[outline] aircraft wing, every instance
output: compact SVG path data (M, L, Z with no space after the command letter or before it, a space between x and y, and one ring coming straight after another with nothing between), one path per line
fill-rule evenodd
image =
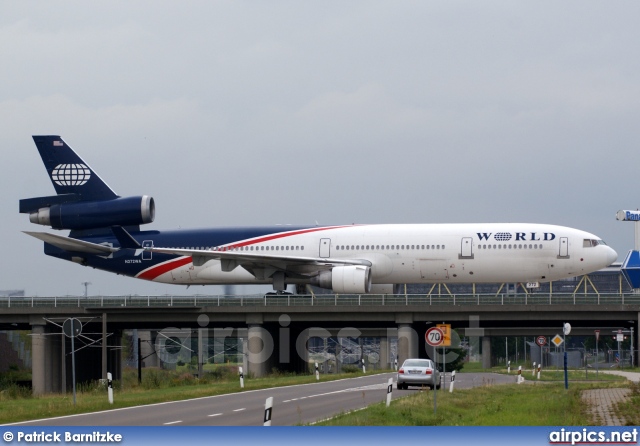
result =
M119 249L104 245L84 241L68 237L48 233L23 231L26 234L41 240L66 251L77 252L99 255L109 255L119 250Z
M180 249L153 247L143 249L153 252L186 256L192 256L194 266L200 266L213 259L222 261L222 271L231 271L240 265L252 273L257 269L267 268L300 273L329 269L337 265L354 265L371 266L372 264L369 260L361 259L340 259L269 254L229 251L223 251Z

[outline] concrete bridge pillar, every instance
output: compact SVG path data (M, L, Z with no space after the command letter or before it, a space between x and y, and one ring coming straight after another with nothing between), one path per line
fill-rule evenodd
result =
M491 368L491 338L485 335L482 339L482 368L487 369Z
M47 353L47 361L46 368L49 372L45 374L46 383L45 387L47 393L58 393L63 391L63 387L62 378L64 374L62 369L65 367L64 354L62 343L65 342L65 338L64 334L51 334L45 337L45 349Z
M33 395L40 395L46 393L47 389L46 388L46 345L45 326L46 322L39 323L32 321L32 389Z
M418 358L418 343L417 334L410 324L403 324L398 325L398 366L400 367L404 361L409 358Z
M247 349L248 371L255 377L263 377L268 373L274 350L274 341L272 336L263 326L263 314L248 314L247 319L248 328L247 335Z
M380 369L390 369L390 362L389 358L390 354L389 349L390 344L388 335L384 336L381 336L380 339L379 365Z

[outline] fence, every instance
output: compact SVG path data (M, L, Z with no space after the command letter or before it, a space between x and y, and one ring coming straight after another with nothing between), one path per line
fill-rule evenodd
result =
M459 306L488 305L597 305L640 304L640 295L634 294L586 294L582 295L557 293L549 295L532 294L523 296L484 294L410 295L327 295L305 296L298 295L266 296L139 296L135 295L123 296L57 297L0 297L0 308L39 307L191 307L231 306L236 307L259 306L388 306L434 305Z

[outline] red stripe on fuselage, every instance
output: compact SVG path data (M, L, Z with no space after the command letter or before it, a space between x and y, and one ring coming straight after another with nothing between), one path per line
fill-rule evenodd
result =
M150 268L148 270L144 271L135 277L147 280L152 280L165 273L173 270L188 264L192 262L192 257L188 256L187 257L183 257L160 264Z
M223 250L230 250L236 248L253 245L264 242L292 236L310 233L327 230L339 228L349 227L353 225L347 226L341 226L325 227L313 228L289 232L278 233L258 238L244 242L227 245L223 246Z
M226 251L236 248L253 245L264 242L288 237L298 235L333 229L349 227L355 225L350 225L346 226L318 227L307 229L273 234L248 241L224 246L220 250ZM186 257L182 257L152 267L144 271L135 277L147 280L153 280L163 274L193 262L191 256Z

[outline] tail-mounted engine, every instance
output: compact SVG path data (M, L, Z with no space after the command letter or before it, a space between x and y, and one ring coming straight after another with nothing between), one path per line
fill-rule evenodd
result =
M20 213L29 213L29 220L33 223L52 227L56 229L82 230L108 227L116 225L123 226L130 226L151 223L155 217L155 206L154 199L148 195L124 198L120 197L110 200L65 202L64 195L59 196L34 198L20 201ZM69 194L68 198L73 200L73 194Z

